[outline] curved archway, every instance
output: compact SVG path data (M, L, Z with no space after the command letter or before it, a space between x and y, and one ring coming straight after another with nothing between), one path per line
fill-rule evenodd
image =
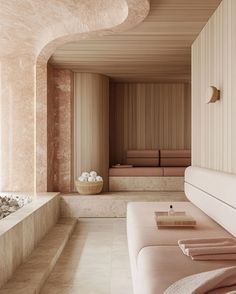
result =
M25 0L18 3L14 1L6 1L2 3L0 15L4 25L0 40L1 44L0 53L1 66L0 71L1 80L0 115L0 139L1 143L0 156L1 173L0 182L1 191L46 191L46 184L45 180L46 174L46 128L47 124L46 115L46 67L48 59L57 47L64 43L94 36L100 36L106 34L111 34L131 28L141 22L149 12L149 0L90 0L86 1L76 0L53 0L45 2L42 10L41 1L33 0Z
M34 118L34 191L47 191L47 64L48 60L53 53L59 46L68 42L75 41L96 36L101 36L109 34L113 34L130 28L141 22L147 15L149 11L149 0L127 0L117 1L111 0L107 1L101 0L98 1L88 0L85 5L83 1L77 2L77 8L78 14L68 21L56 23L52 26L41 32L38 43L39 50L36 62L35 71ZM89 9L89 15L87 12Z

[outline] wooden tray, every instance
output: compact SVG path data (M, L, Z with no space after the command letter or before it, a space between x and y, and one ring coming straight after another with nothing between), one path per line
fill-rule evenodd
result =
M186 212L176 212L172 215L169 215L168 212L158 211L160 212L155 212L155 217L157 226L160 227L192 227L196 226L196 220L191 216L187 214L186 213Z
M112 165L113 168L131 168L134 166L132 165L125 165L115 164L117 165Z

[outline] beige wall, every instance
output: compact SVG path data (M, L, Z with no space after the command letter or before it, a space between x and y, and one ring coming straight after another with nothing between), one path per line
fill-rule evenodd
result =
M192 47L192 135L193 165L229 172L236 173L236 0L224 0L209 21L195 42ZM217 87L221 92L221 100L213 104L205 104L206 97L205 94L207 87L212 85Z
M61 69L55 69L48 65L48 80L47 119L47 191L51 191L70 192L73 184L73 176L72 165L73 161L72 156L73 126L73 112L72 108L73 104L73 100L74 76L72 71Z
M119 163L125 163L125 151L128 149L175 149L191 148L191 97L189 84L156 84L116 83L110 85L110 164Z
M108 179L109 157L109 78L103 75L90 73L75 73L75 109L74 116L75 114L74 133L74 168L75 178L78 178L83 171L88 171L95 170L103 177L104 183L104 191L108 191Z

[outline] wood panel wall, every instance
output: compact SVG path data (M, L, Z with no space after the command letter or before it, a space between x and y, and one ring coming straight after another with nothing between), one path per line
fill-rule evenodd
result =
M228 172L236 173L236 32L236 0L224 0L216 11L192 46L192 123L192 147L193 165ZM207 86L216 86L221 92L221 97L220 101L213 104L205 104Z
M190 84L156 84L122 83L115 83L110 85L110 164L121 163L125 163L125 155L127 149L177 149L190 148L191 142L191 93Z
M75 73L75 103L74 146L74 173L76 179L84 171L96 170L103 178L104 180L104 191L108 191L108 179L109 157L109 78L100 74L86 73Z

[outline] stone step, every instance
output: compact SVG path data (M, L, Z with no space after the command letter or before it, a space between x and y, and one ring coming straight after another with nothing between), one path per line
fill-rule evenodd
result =
M35 294L40 293L40 291L45 282L56 263L62 252L68 240L74 229L75 225L77 221L75 218L61 218L58 222L46 236L42 240L29 257L24 263L19 266L13 275L10 279L0 290L0 294Z
M60 212L61 216L66 217L74 217L78 218L83 217L100 217L104 218L109 217L126 217L127 203L130 202L136 202L158 201L165 202L188 201L184 193L179 191L173 192L174 191L168 192L161 191L155 192L137 192L129 192L104 192L100 194L96 195L79 195L78 193L60 194Z

